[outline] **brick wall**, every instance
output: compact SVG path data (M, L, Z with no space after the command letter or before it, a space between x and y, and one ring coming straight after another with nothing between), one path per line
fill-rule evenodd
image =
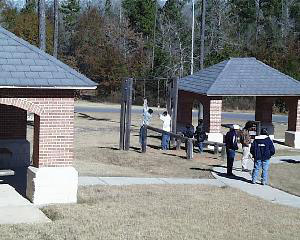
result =
M256 103L255 116L255 120L267 123L272 123L272 109L274 102L274 98L272 97L256 97Z
M11 106L5 105L0 105L0 139L26 139L26 123L27 115L25 110Z
M67 166L71 165L74 157L73 149L74 133L74 90L47 90L13 89L0 89L0 104L12 105L35 113L34 139L33 154L33 158L34 166L39 167L52 167Z
M284 99L288 106L288 127L288 131L295 131L299 132L300 130L300 99L297 97L288 97Z
M220 133L221 129L221 123L222 101L222 97L210 97L203 95L196 94L183 91L179 91L178 100L178 107L177 122L181 124L192 123L192 108L194 103L202 103L203 107L203 119L204 127L206 132L215 133Z

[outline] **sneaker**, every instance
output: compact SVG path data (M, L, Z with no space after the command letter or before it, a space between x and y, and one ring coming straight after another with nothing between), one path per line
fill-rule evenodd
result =
M265 182L261 182L261 185L267 185L267 183Z

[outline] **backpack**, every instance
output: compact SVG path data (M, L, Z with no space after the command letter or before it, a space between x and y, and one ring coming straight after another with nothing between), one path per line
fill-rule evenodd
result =
M243 145L250 145L251 143L251 138L248 132L247 133L242 135L241 142Z
M194 134L194 130L193 127L188 127L190 128L187 128L184 134L185 136L189 138L193 138Z

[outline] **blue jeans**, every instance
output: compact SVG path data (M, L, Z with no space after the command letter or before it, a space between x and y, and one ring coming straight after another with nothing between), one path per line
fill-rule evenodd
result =
M202 153L203 151L203 142L198 142L197 145L198 149L199 147L199 152Z
M147 128L146 130L144 125L140 128L139 137L139 142L141 146L143 142L146 141L146 145L147 143Z
M270 163L270 160L263 160L265 161L259 160L255 160L254 164L254 168L252 174L252 183L256 183L257 178L259 173L260 168L262 168L262 176L261 183L264 184L268 184L268 171Z
M226 147L227 159L227 173L228 175L232 175L232 171L235 155L235 151L231 149L227 148Z
M170 135L165 133L163 133L162 136L162 148L163 150L167 150L169 147Z

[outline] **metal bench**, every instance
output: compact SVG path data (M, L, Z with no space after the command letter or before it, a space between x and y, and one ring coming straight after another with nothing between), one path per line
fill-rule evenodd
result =
M15 174L15 172L13 170L9 169L3 169L1 170L0 171L0 177L7 176L14 176Z

